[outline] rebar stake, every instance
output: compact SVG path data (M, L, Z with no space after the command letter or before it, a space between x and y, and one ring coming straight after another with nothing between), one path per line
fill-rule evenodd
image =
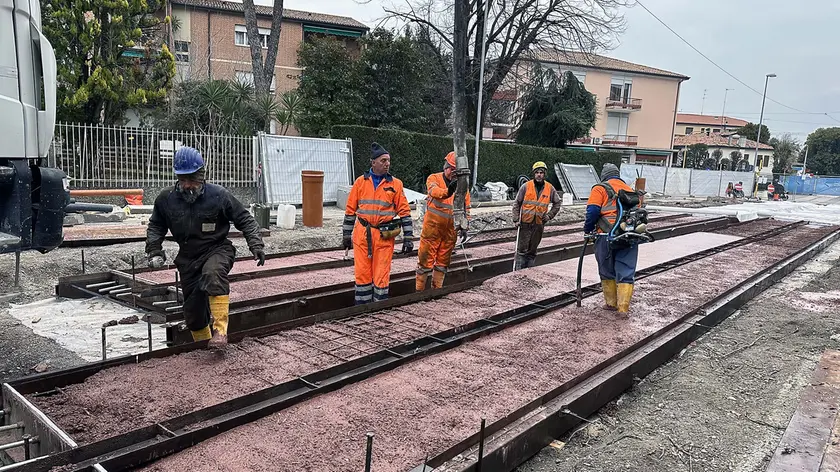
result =
M25 433L22 437L24 445L24 458L25 460L29 460L31 459L31 455L30 446L31 435Z
M151 316L150 312L149 314L148 312L146 316L147 318L147 322L148 344L148 348L149 352L152 352L153 350L152 329Z
M131 290L133 306L136 308L136 294L135 296L136 288L136 271L135 256L133 255L131 256L132 276L132 286Z
M15 288L20 286L19 282L20 276L20 260L21 252L22 251L18 250L15 253L15 280L14 284Z
M180 289L179 291L180 284L179 277L179 273L176 269L175 274L175 284L176 300L179 304L180 302Z
M83 248L81 251L81 266L82 274L85 274L86 272L86 267L85 252Z
M485 434L485 428L486 420L483 416L481 420L480 433L479 443L478 456L476 466L476 472L481 472L482 467L484 450Z
M374 435L373 433L367 433L367 442L366 453L365 468L365 472L371 472L372 454L372 447Z
M101 333L102 353L102 361L106 360L106 327L102 325L101 329Z

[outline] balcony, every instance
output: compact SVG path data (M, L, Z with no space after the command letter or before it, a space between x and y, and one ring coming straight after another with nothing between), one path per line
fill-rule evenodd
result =
M605 145L636 146L638 143L638 136L624 135L617 135L614 134L610 135L604 135L601 139L601 143Z
M606 103L606 108L608 111L627 112L633 112L641 110L642 106L642 99L618 97L611 96Z

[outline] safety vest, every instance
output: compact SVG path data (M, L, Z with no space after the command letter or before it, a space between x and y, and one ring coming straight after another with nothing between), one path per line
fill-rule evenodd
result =
M526 189L523 202L521 209L521 213L520 222L526 223L544 224L544 217L549 212L550 200L553 187L549 182L545 181L543 190L540 195L536 195L536 187L534 181L532 180L526 183Z
M410 209L406 200L403 195L403 185L401 181L389 175L384 176L378 187L374 190L371 176L367 172L356 180L351 191L351 196L348 200L346 214L356 216L371 226L376 227L391 222L397 216L410 216ZM360 224L365 225L360 220Z
M431 219L435 221L452 221L454 218L454 194L448 197L445 196L447 192L448 183L445 178L443 172L430 175L427 181L427 215L433 215ZM467 192L465 198L466 213L469 218L471 205L470 193ZM439 198L435 197L437 194Z
M610 179L609 181L600 183L593 187L593 193L596 188L602 188L606 194L606 201L600 205L600 217L597 223L597 226L600 232L609 233L615 224L618 213L617 195L620 190L624 190L630 192L634 190L620 179Z

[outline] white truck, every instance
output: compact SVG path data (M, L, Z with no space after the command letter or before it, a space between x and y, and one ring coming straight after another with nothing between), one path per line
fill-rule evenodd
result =
M56 116L56 57L52 46L42 33L40 0L0 0L0 128L2 135L0 139L0 253L34 249L44 253L61 245L63 219L70 201L67 176L61 170L42 166L52 141Z

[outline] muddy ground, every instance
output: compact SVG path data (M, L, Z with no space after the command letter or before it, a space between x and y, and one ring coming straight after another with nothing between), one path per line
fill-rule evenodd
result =
M50 339L35 335L31 330L9 314L9 303L22 304L53 297L58 277L81 274L81 248L60 248L46 254L41 254L34 251L26 252L21 255L20 287L14 287L15 259L14 254L0 254L0 382L31 374L44 369L51 370L69 367L83 363L82 359ZM271 226L271 235L265 238L267 254L339 246L341 241L342 212L333 207L324 207L324 226L320 228L306 228L302 226L300 212L298 212L296 226L294 230L284 230ZM107 246L84 248L87 272L100 272L112 269L127 269L131 267L131 256L135 257L136 264L141 267L146 264L143 242ZM504 219L488 225L487 229L512 226L509 207L492 207L472 210L477 224L479 219L493 220L498 216ZM583 207L576 206L563 208L551 225L582 219ZM232 238L238 256L250 255L243 238ZM177 256L177 244L165 241L164 246L169 262ZM147 215L128 220L124 224L139 224L148 219Z
M840 243L837 243L779 283L685 350L680 357L651 374L633 389L588 419L592 422L572 432L519 468L518 472L627 471L722 471L757 472L765 469L798 403L802 390L809 382L823 350L840 346L831 336L840 332Z

